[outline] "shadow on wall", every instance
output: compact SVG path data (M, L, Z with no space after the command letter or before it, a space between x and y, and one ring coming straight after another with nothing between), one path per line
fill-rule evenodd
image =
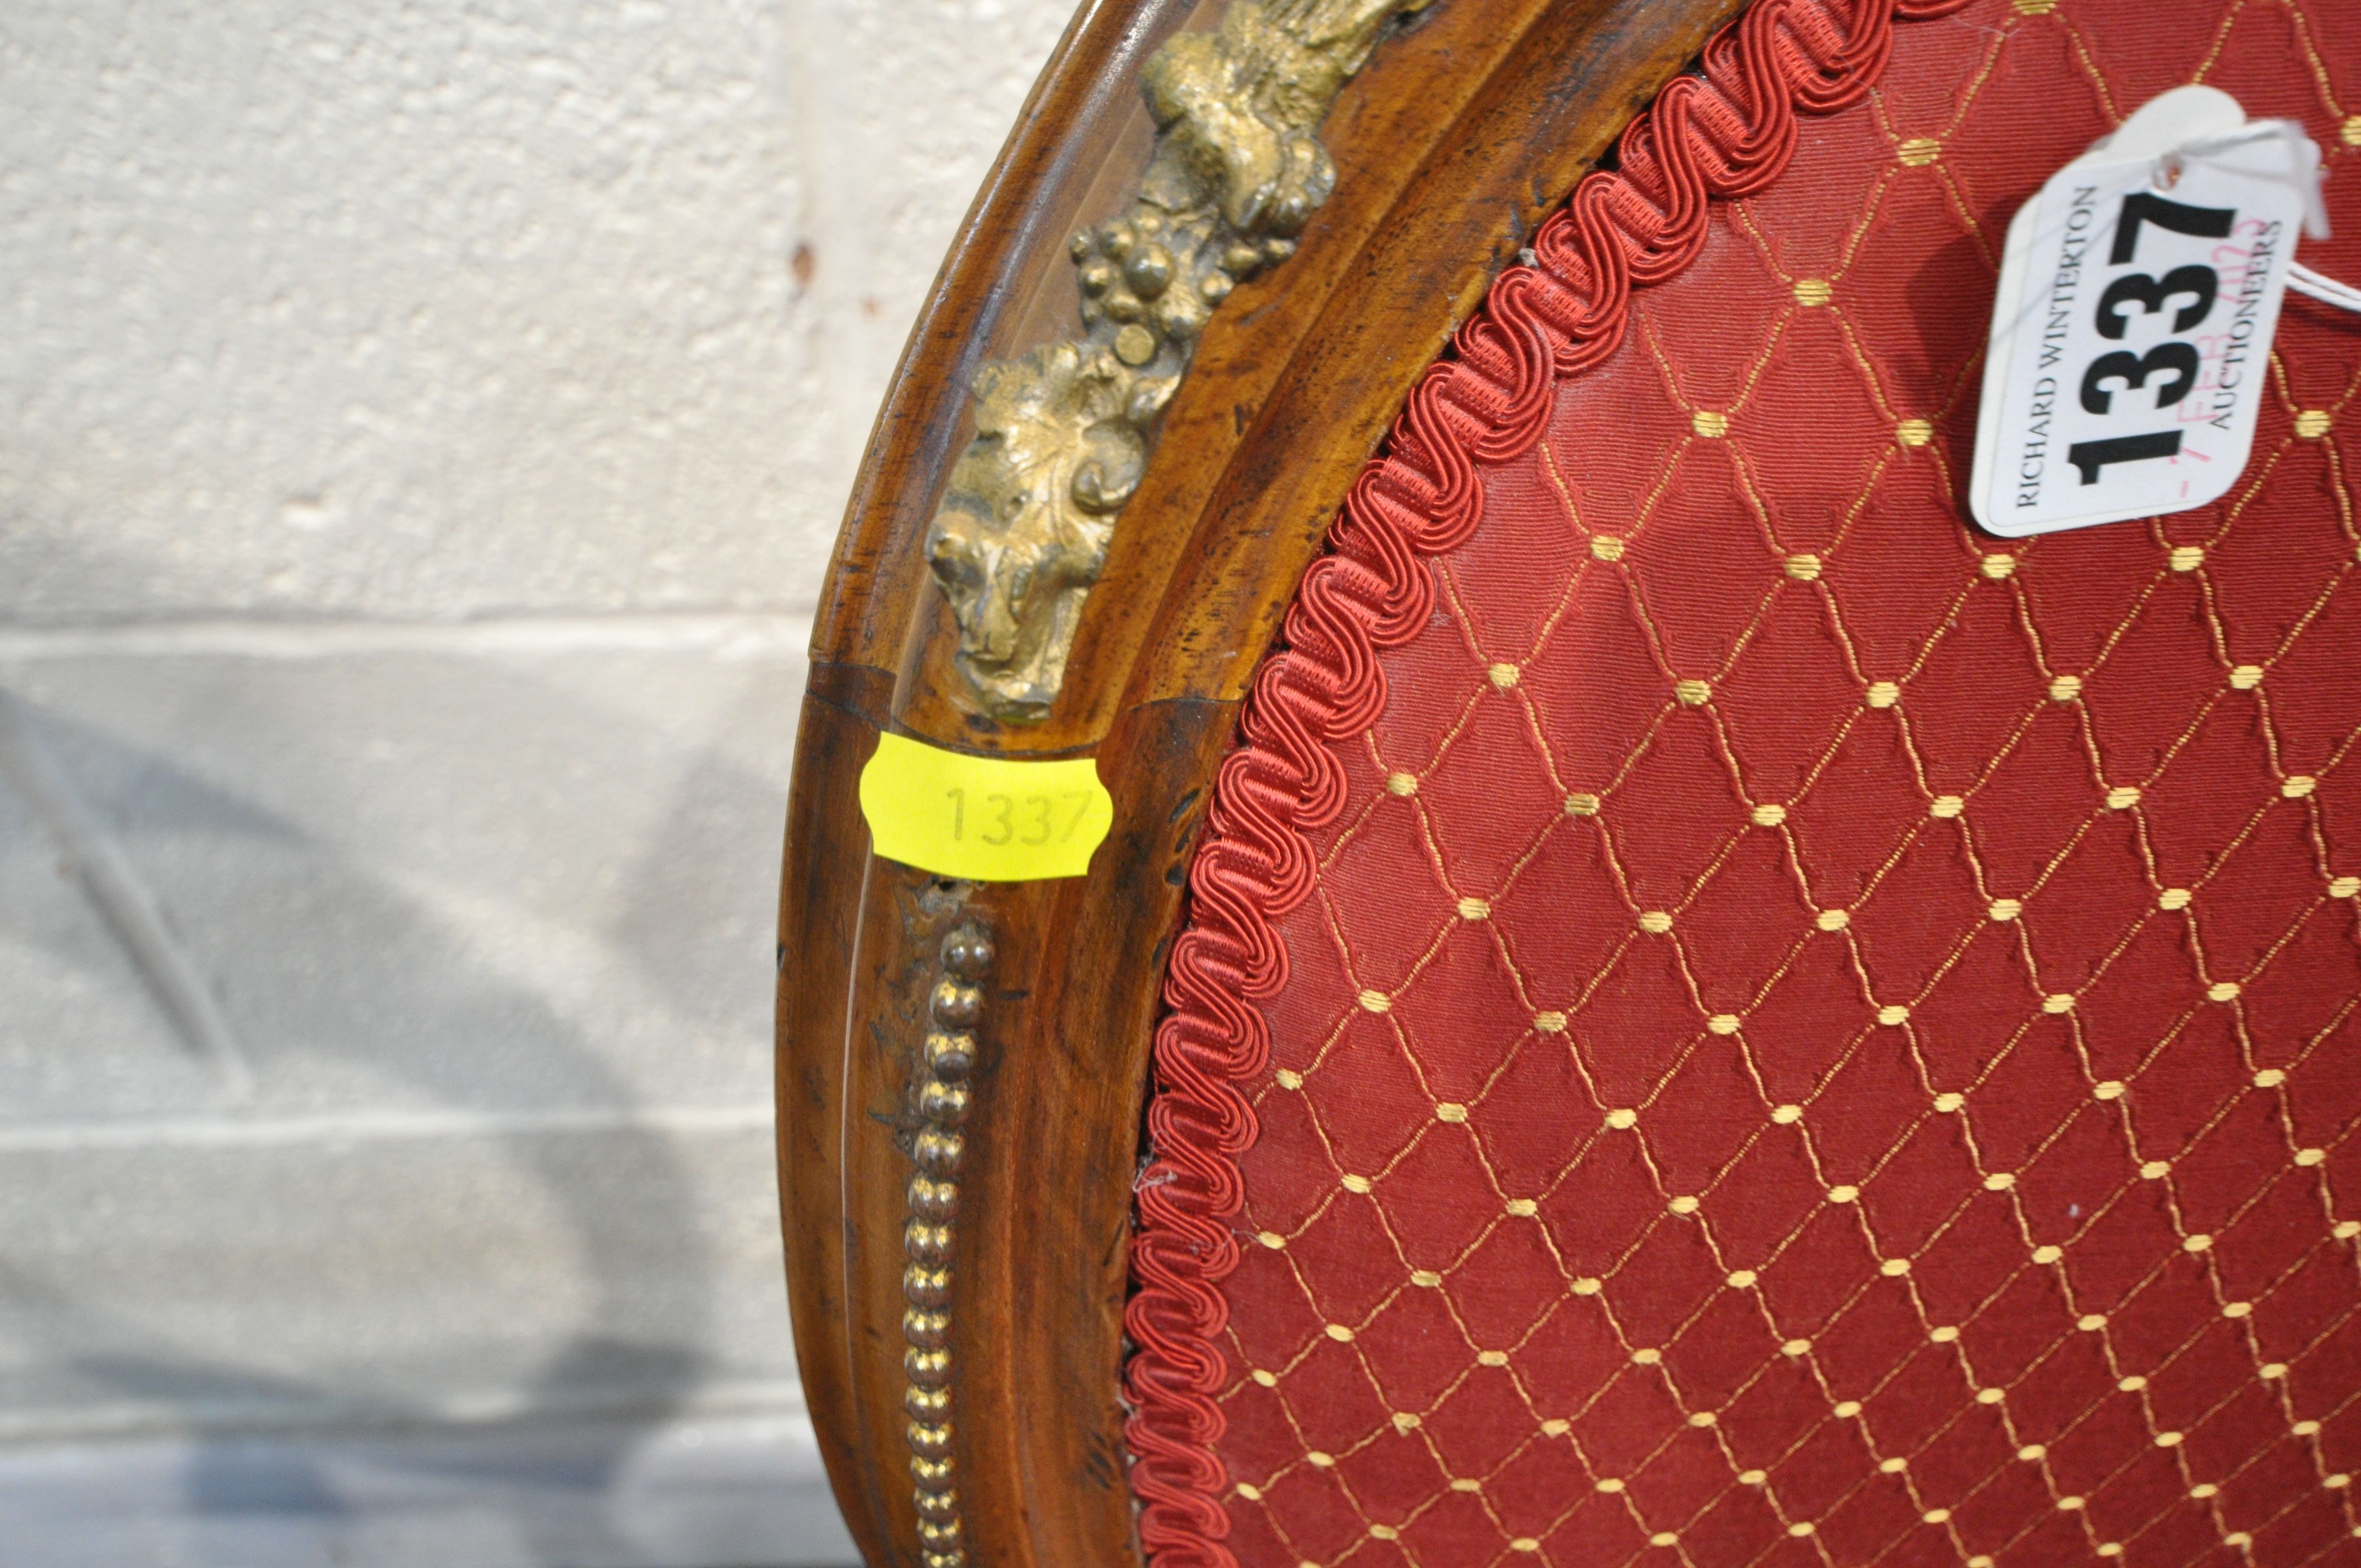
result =
M535 1563L640 1563L642 1548L601 1519L600 1505L649 1433L723 1384L791 1397L767 1139L768 924L797 658L720 667L709 658L588 652L566 667L414 652L295 661L83 659L11 671L34 741L153 889L170 934L210 981L256 1089L250 1102L174 1103L159 1060L161 1100L134 1118L0 1120L0 1403L59 1419L120 1409L225 1439L192 1447L180 1485L192 1515L354 1513L334 1464L285 1444L259 1469L227 1441L239 1431L414 1431L487 1414L579 1419L562 1462L510 1466L502 1486L555 1486L583 1505L555 1528L546 1508L513 1508L511 1532ZM777 733L777 775L584 697L622 665L642 718L689 696L715 735ZM440 1466L437 1451L387 1445L373 1463ZM372 779L368 762L388 742L410 762ZM625 798L654 778L669 781L658 801Z

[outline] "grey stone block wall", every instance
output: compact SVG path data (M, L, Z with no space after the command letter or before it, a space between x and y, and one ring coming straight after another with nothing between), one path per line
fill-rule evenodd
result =
M27 1568L72 1563L678 1565L844 1563L794 1379L772 1187L768 1043L776 861L804 649L827 547L883 385L951 232L1070 9L1068 0L423 0L403 5L21 0L0 10L0 1560Z
M464 1432L375 1432L329 1443L282 1433L199 1442L163 1438L0 1452L0 1518L7 1520L9 1561L64 1568L314 1568L318 1563L455 1565L564 1563L569 1568L640 1568L652 1563L840 1568L855 1557L818 1471L807 1427L774 1417L712 1412L686 1418L659 1431L601 1419L535 1426L499 1422Z

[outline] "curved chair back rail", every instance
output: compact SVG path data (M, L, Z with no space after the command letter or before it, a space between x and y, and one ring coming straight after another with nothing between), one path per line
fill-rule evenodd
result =
M1086 5L1046 71L946 263L880 415L824 590L799 737L782 892L778 1074L783 1205L799 1366L840 1504L872 1563L1049 1565L1137 1560L1119 1397L1129 1222L1157 989L1201 806L1250 677L1345 492L1411 388L1489 281L1632 115L1736 8L1736 0L1437 0L1389 20L1317 128L1334 188L1304 219L1282 264L1245 272L1203 324L1084 601L1055 702L1023 722L992 717L958 663L961 628L928 565L928 528L976 428L970 389L980 367L1079 333L1074 235L1119 216L1153 153L1159 120L1139 95L1146 64L1175 36L1219 29L1222 3ZM1115 818L1085 878L1016 883L958 883L872 856L856 794L861 770L885 730L976 753L1095 757Z

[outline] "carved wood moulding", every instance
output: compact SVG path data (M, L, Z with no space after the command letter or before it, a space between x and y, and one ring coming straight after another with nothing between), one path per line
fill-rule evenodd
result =
M868 1561L905 1568L1138 1563L1119 1381L1132 1201L1157 992L1209 780L1235 729L1239 701L1338 505L1419 376L1540 219L1738 0L1089 0L1046 71L948 258L881 413L821 598L796 756L782 895L778 1078L782 1193L799 1366L840 1502ZM860 771L887 731L952 751L1013 757L1093 757L1115 821L1084 876L1010 884L957 883L873 856L857 799Z

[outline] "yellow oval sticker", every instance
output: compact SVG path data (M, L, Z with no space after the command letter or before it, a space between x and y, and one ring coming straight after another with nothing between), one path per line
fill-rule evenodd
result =
M876 854L941 875L984 882L1017 882L1083 875L1093 851L1111 829L1114 805L1090 758L1046 761L970 755L887 732L861 774L860 799Z

